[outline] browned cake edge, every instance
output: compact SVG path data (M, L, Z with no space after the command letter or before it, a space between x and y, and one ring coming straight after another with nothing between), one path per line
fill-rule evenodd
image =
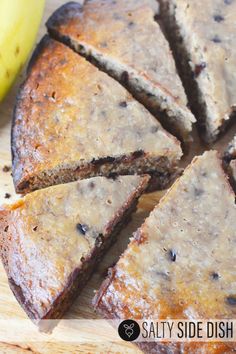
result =
M223 165L226 172L228 174L231 185L235 192L236 194L236 180L234 175L235 173L232 168L232 162L235 163L236 159L236 148L235 150L232 150L233 143L232 141L228 146L224 153L223 158ZM232 151L231 153L231 149Z
M12 234L8 234L8 229L10 212L6 210L0 210L0 255L7 274L10 288L18 301L29 317L31 319L43 329L47 329L47 324L39 323L43 319L60 319L65 312L71 305L90 277L95 267L106 251L115 241L119 232L130 220L132 212L135 211L138 199L148 185L149 176L143 176L143 178L139 185L127 201L117 213L115 218L108 226L106 235L98 235L96 245L89 256L83 260L82 268L76 268L69 277L66 287L59 293L50 310L43 318L38 318L34 310L34 304L26 302L20 286L18 286L10 276L10 271L8 267L8 259Z
M189 102L190 108L197 120L200 136L203 141L208 144L213 144L236 120L236 112L232 111L230 115L230 119L224 120L224 123L213 134L209 134L206 128L207 115L205 102L197 82L196 77L195 69L190 66L191 59L187 50L184 44L180 29L171 11L167 0L160 0L161 10L161 17L160 15L161 26L170 45L179 75L182 81Z
M89 52L89 54L83 44L77 43L70 38L70 36L64 35L60 32L60 26L67 24L74 13L83 11L83 5L72 1L63 5L56 10L54 12L49 18L46 23L47 30L50 36L68 46L77 53L84 57L98 68L106 73L122 84L133 96L138 101L142 104L160 121L164 128L179 139L183 144L184 149L188 151L192 138L191 134L192 130L192 121L190 127L180 126L172 116L168 114L168 110L161 109L161 103L159 103L160 108L153 104L153 98L156 95L151 92L148 92L140 87L136 81L137 88L134 88L134 84L130 82L129 74L127 71L123 71L122 75L120 76L112 69L109 68ZM173 97L169 91L169 95ZM154 16L154 22L156 17Z
M158 158L149 158L143 151L139 150L128 156L124 155L118 158L108 156L97 160L93 160L88 164L81 166L61 168L53 170L47 170L31 175L24 176L21 180L18 180L16 175L14 175L14 159L13 162L13 176L16 192L24 194L31 192L35 190L42 189L53 185L60 184L97 176L104 176L110 178L116 178L117 175L131 175L135 174L140 175L147 174L151 175L150 184L147 191L159 190L167 188L175 178L179 175L180 171L174 164L173 167L165 156Z

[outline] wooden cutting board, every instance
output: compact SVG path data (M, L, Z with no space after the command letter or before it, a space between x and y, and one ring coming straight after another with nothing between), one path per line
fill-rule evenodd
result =
M67 319L94 319L99 317L94 312L91 306L91 300L94 294L94 290L99 288L109 266L115 263L119 256L127 246L129 238L132 234L142 223L157 203L164 192L157 192L145 195L140 200L137 211L133 215L132 220L119 236L117 243L112 247L101 263L83 291L72 307L64 317ZM93 342L93 334L91 330L91 343L77 344L54 343L37 342L15 343L0 342L0 353L23 353L27 352L46 353L133 353L141 352L134 345L124 342L118 343L108 342L100 343ZM10 139L11 119L14 106L16 93L20 82L22 82L24 74L21 74L5 101L0 104L0 204L11 202L16 198L11 176L11 171L7 172L3 171L4 166L11 166ZM0 319L27 319L26 315L17 302L8 286L7 279L2 265L0 265ZM194 141L187 156L183 160L182 165L183 167L190 162L193 156L200 154L209 147L203 146L195 131L194 136ZM47 0L44 16L38 38L39 40L45 32L44 24L49 15L59 6L66 2L62 0ZM234 125L223 138L218 141L214 148L222 152L228 143L236 132L236 128ZM12 196L9 199L5 198L7 192Z

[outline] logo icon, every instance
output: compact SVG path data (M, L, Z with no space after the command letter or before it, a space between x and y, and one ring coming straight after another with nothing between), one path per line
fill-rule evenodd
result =
M119 325L118 330L119 335L123 340L128 341L133 341L137 339L140 334L140 329L139 324L135 321L130 319L122 321Z

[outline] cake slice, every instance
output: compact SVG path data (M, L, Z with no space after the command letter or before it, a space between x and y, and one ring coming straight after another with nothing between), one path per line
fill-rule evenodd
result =
M42 319L60 318L70 305L89 277L100 258L113 241L119 231L134 209L138 198L145 189L148 182L149 176L121 176L116 179L101 177L97 177L55 186L31 193L15 203L0 210L0 249L2 260L8 276L10 286L15 296L30 318L38 322Z
M236 69L236 54L235 43L236 29L235 25L236 17L236 2L231 0L208 0L198 7L194 1L184 0L161 0L163 7L162 17L166 26L167 33L170 38L179 66L179 70L182 74L186 89L189 94L190 102L202 128L203 136L208 143L212 143L225 128L230 121L235 119L236 95L236 81L234 73Z
M191 164L169 190L135 234L128 247L99 290L94 301L95 308L106 318L159 319L217 319L236 318L236 268L236 253L235 244L236 212L235 195L230 186L222 168L221 162L215 151L209 151L199 157L195 157ZM161 347L164 353L196 353L197 349L205 347L204 353L226 353L232 344L223 343L167 343L161 345L157 343L144 343L141 347L147 352L159 353Z
M51 36L63 42L68 44L78 52L86 57L123 84L131 91L133 95L161 119L162 124L172 132L185 140L189 137L195 119L187 107L187 102L184 90L176 69L174 61L168 44L155 18L158 12L158 3L154 0L121 0L117 1L109 0L94 0L85 2L83 6L75 2L69 2L58 9L47 22L48 30Z
M236 136L234 136L234 138L230 144L229 145L225 153L225 154L224 158L229 168L229 172L233 180L233 183L236 183Z
M176 172L176 166L182 154L180 142L164 130L158 121L117 82L106 74L100 71L90 63L67 47L46 36L39 45L30 63L28 77L19 92L14 115L12 132L13 177L17 192L24 193L56 184L63 183L98 175L131 174L137 174L150 173L156 177L156 187L165 187L169 180L172 172Z

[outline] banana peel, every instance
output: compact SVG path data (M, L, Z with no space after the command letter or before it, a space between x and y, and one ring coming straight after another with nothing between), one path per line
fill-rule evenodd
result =
M22 68L27 59L35 41L36 37L42 17L45 1L46 0L0 0L0 102L4 97L12 85L17 75Z

